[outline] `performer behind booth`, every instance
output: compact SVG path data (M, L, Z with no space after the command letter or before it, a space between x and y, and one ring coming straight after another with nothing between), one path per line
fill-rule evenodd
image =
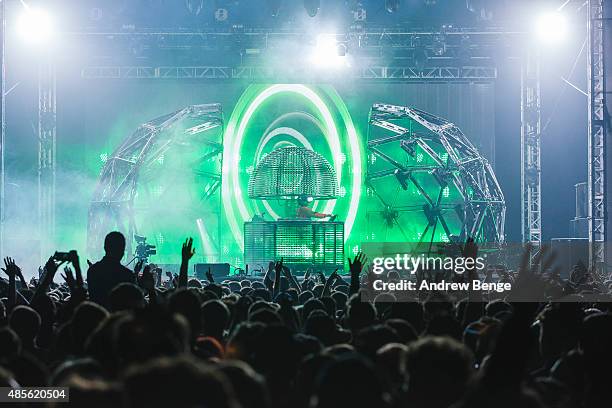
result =
M316 212L310 208L310 202L313 199L309 199L306 195L302 195L298 197L298 207L296 213L296 217L301 219L322 218L330 218L330 221L333 221L336 217L335 215L329 214L320 213Z

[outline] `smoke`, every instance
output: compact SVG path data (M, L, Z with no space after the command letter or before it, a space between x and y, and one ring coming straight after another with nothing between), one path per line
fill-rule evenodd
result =
M89 200L97 179L85 174L81 170L56 170L55 233L44 235L39 208L39 187L37 175L32 172L11 177L6 185L4 232L4 256L14 257L27 279L38 274L38 268L56 251L68 251L74 249L79 252L81 259L81 267L85 269L87 256L86 251L87 219Z

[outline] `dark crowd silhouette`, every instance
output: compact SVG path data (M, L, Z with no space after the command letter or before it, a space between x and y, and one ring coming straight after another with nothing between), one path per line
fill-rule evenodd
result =
M612 369L612 321L608 283L578 264L566 280L554 272L548 273L551 256L544 248L534 257L528 247L518 271L498 271L501 280L512 282L514 288L508 293L377 292L372 290L373 275L362 253L349 260L349 275L309 271L299 279L280 259L270 263L264 278L235 278L217 282L210 270L202 281L188 276L189 263L195 252L192 239L187 239L182 248L180 272L176 275L139 261L132 271L121 264L127 242L120 232L111 232L104 241L105 256L82 272L78 252L55 253L40 271L40 278L27 282L19 266L10 258L5 258L0 293L0 387L62 386L70 389L70 405L92 407L324 408L404 407L409 408L483 407L533 407L572 408L612 407L612 392L609 387ZM492 280L491 275L469 271L462 279ZM393 283L403 277L396 271L389 271L383 278ZM478 248L469 241L463 250L474 256ZM531 295L541 298L537 301L520 301Z

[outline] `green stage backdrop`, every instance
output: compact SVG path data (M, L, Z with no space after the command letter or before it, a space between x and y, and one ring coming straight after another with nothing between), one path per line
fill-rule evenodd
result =
M367 165L376 166L366 147L369 109L374 102L413 106L446 118L457 124L487 159L494 164L494 86L488 83L414 84L364 83L310 84L248 84L236 82L82 80L80 89L58 87L58 168L57 247L85 249L88 205L100 170L117 146L142 123L192 104L222 103L225 121L223 163L212 160L208 167L222 172L223 184L218 196L208 200L201 200L206 187L190 170L191 156L198 153L175 149L161 157L157 170L142 181L136 201L136 221L138 232L158 247L158 255L151 260L158 263L175 263L179 261L181 241L187 236L194 236L198 248L196 262L228 262L233 265L242 265L242 225L256 214L265 214L268 219L290 215L295 208L283 202L250 200L247 193L248 178L259 159L276 148L291 145L305 146L319 152L333 164L340 179L340 197L336 200L314 203L316 210L338 214L345 223L346 253L352 256L365 241L418 241L426 218L421 214L406 215L401 220L401 228L388 225L381 213L380 203L364 183ZM412 189L404 192L397 182L384 188L385 193L398 206L420 204L419 192ZM417 152L414 164L426 164L427 157ZM181 169L183 177L168 177L170 169ZM442 193L450 201L458 198L448 189ZM438 231L435 240L444 241L446 237Z

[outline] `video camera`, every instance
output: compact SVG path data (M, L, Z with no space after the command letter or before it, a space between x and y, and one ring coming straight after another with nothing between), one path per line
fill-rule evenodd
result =
M148 258L152 255L156 255L156 245L146 244L146 237L134 234L134 240L136 241L135 256L137 259L143 261L144 263L148 263Z

